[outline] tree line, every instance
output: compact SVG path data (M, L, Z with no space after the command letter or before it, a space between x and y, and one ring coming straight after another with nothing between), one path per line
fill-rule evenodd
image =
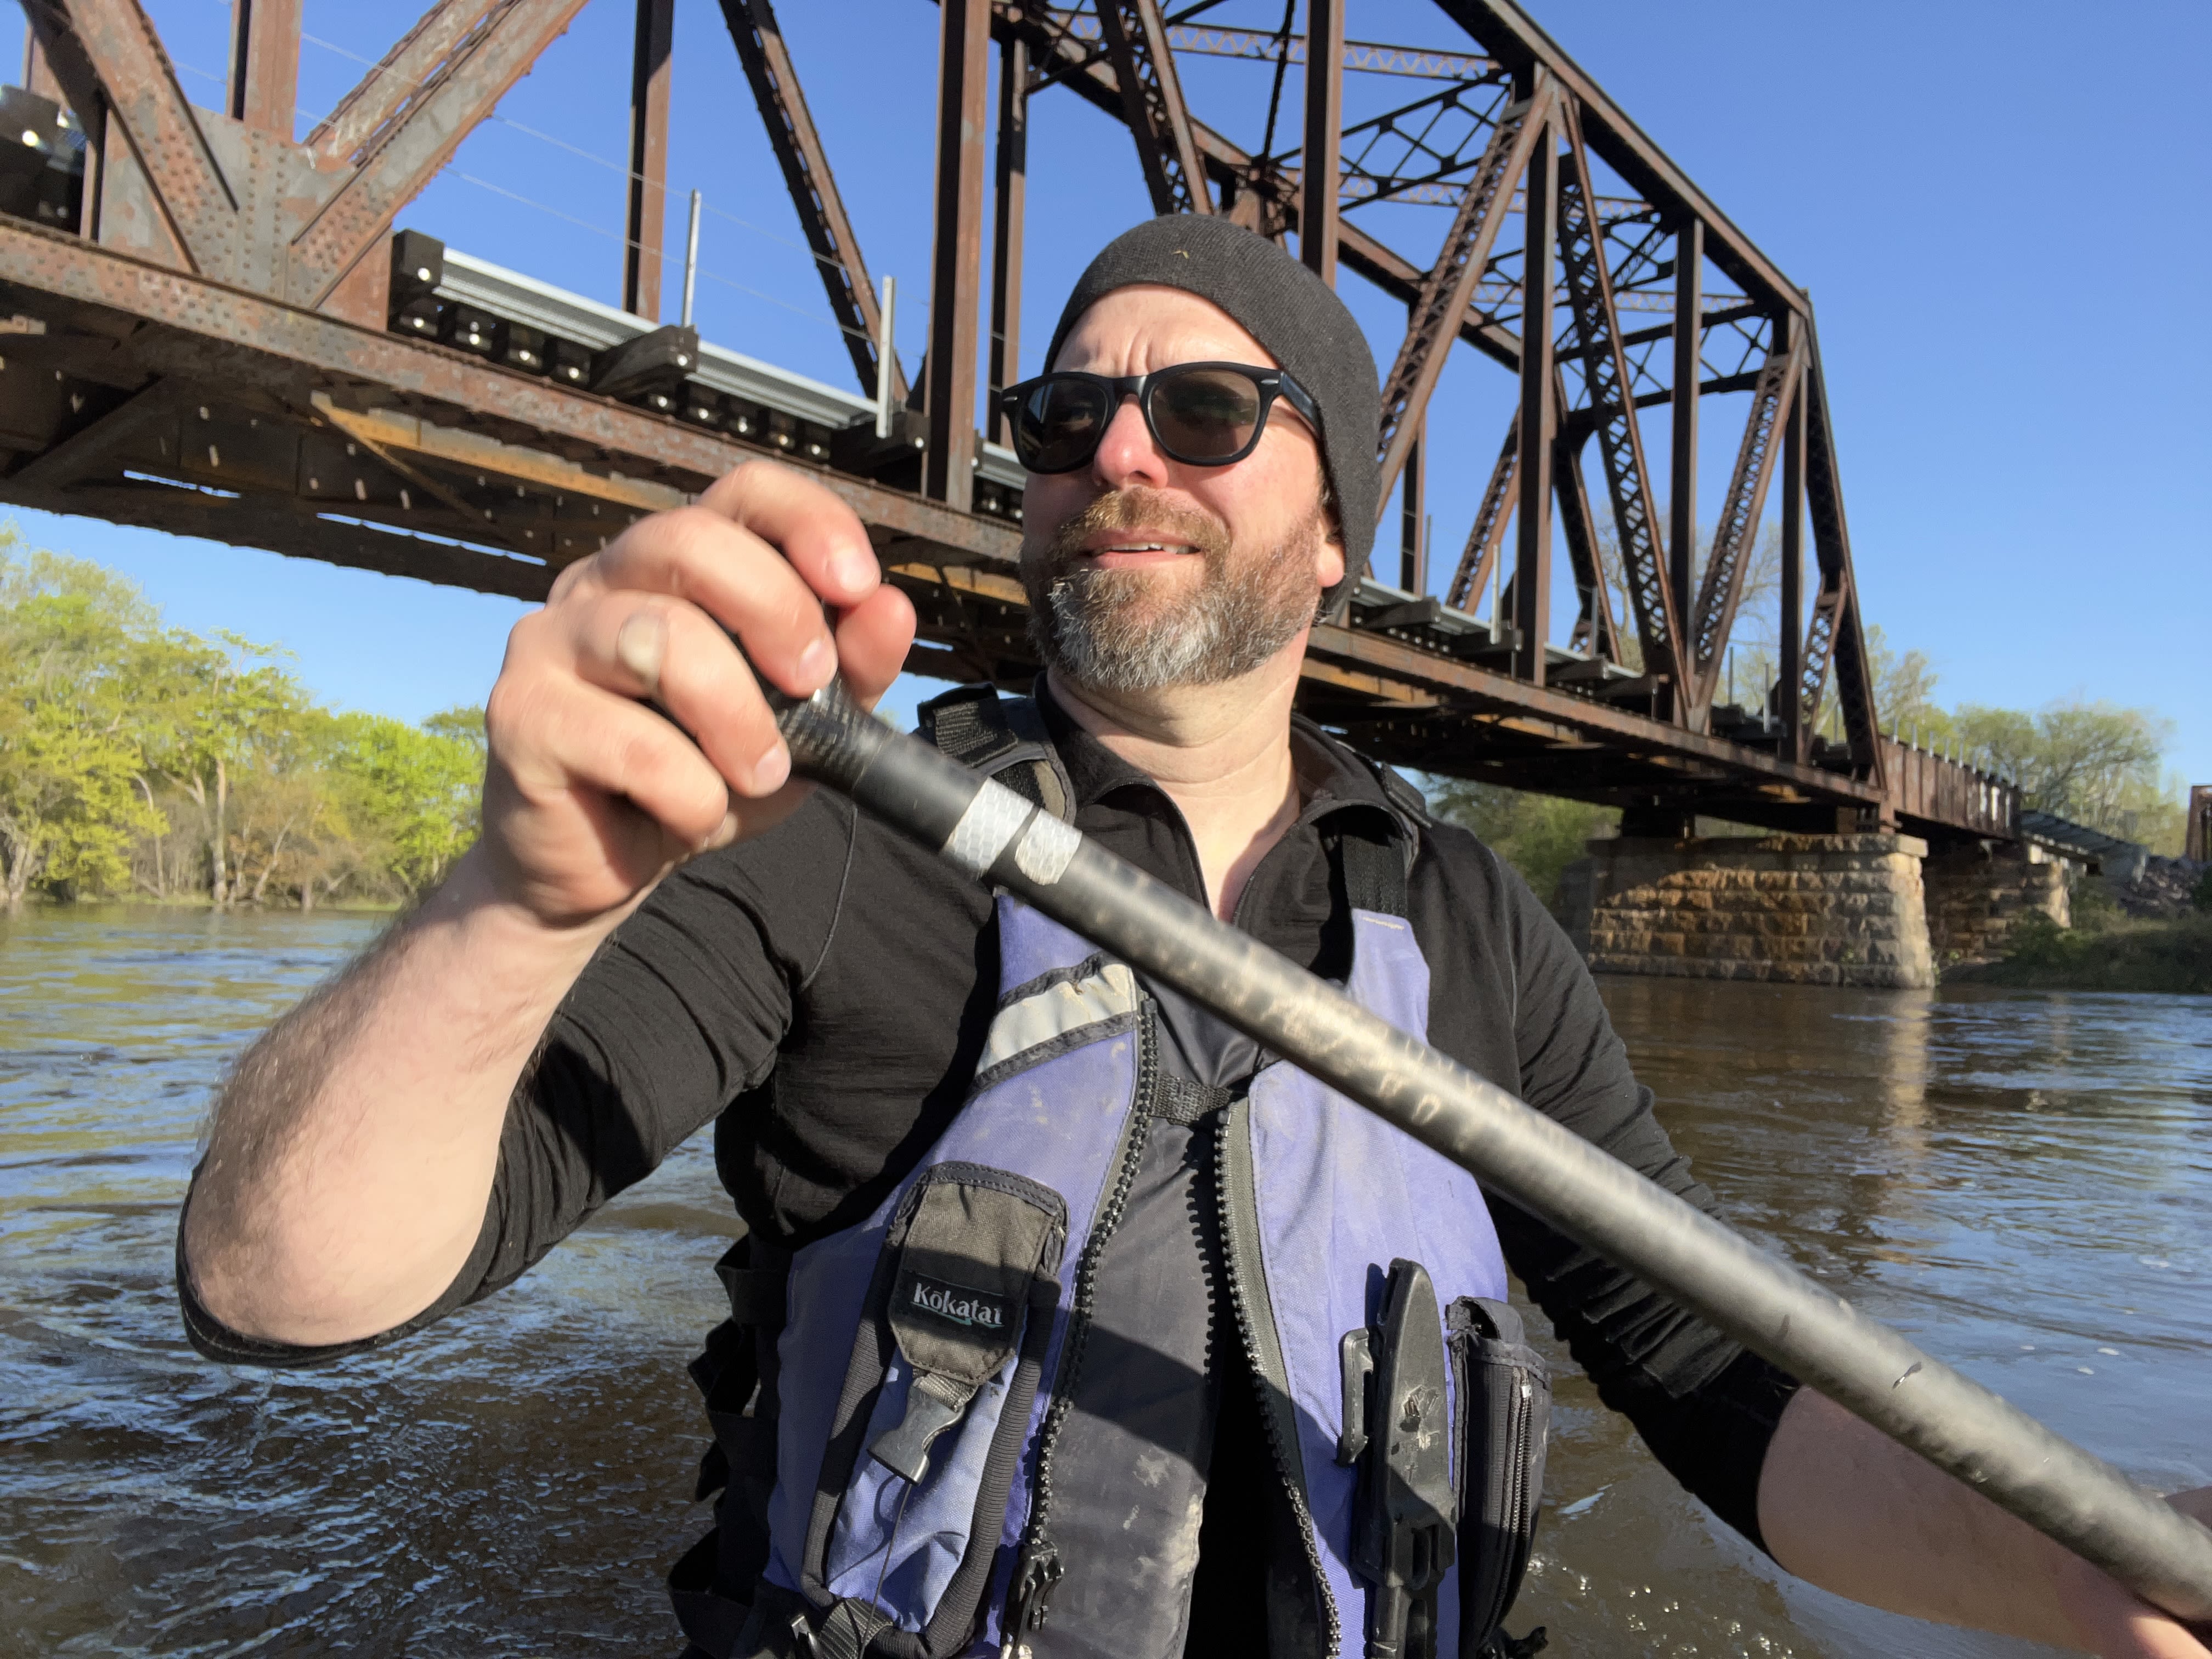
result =
M186 899L217 905L404 904L437 882L476 836L485 749L481 708L453 709L416 725L319 704L270 648L222 631L207 635L167 625L132 582L93 562L24 548L13 529L0 532L0 899L13 911L29 896ZM1934 701L1938 678L1924 653L1894 651L1870 628L1878 708L1892 730L2015 779L2027 804L2177 855L2185 818L2181 781L2161 769L2174 728L2155 713L2072 697L2031 712L1968 704L1946 709ZM1613 832L1619 812L1586 803L1450 780L1428 781L1438 810L1477 831L1548 898L1586 840ZM1778 569L1778 538L1763 537L1746 577L1734 700L1751 702L1773 676L1769 594Z
M205 635L167 624L132 582L91 562L25 548L12 528L0 533L0 902L15 912L31 896L194 900L216 906L404 902L437 882L477 834L484 746L481 709L453 709L415 726L379 715L336 711L317 702L281 662L282 653L224 631Z

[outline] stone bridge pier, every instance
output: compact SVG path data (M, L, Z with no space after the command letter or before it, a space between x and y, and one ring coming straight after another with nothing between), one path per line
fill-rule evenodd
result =
M2043 913L2063 925L2069 919L2063 869L2034 848L1968 846L1931 854L1926 841L1898 833L1677 837L1626 836L1589 842L1589 855L1563 874L1559 900L1563 920L1595 971L1896 988L1929 988L1943 965L2002 955L2009 935L2030 915Z

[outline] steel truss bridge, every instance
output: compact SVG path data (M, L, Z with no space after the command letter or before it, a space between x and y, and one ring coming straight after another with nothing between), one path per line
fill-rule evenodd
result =
M1409 324L1387 373L1380 465L1399 557L1364 585L1345 624L1315 629L1301 696L1307 711L1397 764L1621 805L1629 833L1684 833L1693 813L1813 832L1891 825L1945 841L2019 836L2019 804L2006 781L1882 735L1862 625L1827 391L1809 300L1511 0L1437 0L1454 43L1432 49L1346 40L1346 0L1305 0L1303 33L1220 25L1221 0L1164 11L1158 0L941 0L927 353L912 384L886 339L876 290L769 0L720 3L852 360L858 392L829 386L720 348L659 319L673 0L636 0L623 307L598 305L393 226L395 218L580 10L584 0L438 0L304 142L293 142L301 0L236 0L227 112L194 106L138 0L31 0L24 88L9 91L0 165L0 498L528 599L637 515L684 501L740 460L767 453L814 470L855 508L921 618L916 672L1021 685L1033 672L1016 571L1021 472L974 422L981 374L994 389L1016 376L1030 100L1079 97L1122 122L1158 210L1224 214L1283 241L1330 281L1352 274L1405 305ZM1518 389L1498 447L1451 461L1489 477L1456 565L1432 594L1422 534L1426 413L1460 339ZM1745 706L1718 700L1756 537L1777 489L1782 544L1777 677ZM1266 138L1248 149L1201 120L1183 99L1177 56L1246 60L1273 80ZM1710 545L1698 545L1697 458L1705 398L1748 392L1749 413ZM1377 204L1430 205L1442 249L1413 258L1372 228ZM1386 113L1346 122L1346 75L1396 76L1407 95ZM1667 477L1646 460L1645 421L1667 422ZM1555 523L1573 592L1553 591Z

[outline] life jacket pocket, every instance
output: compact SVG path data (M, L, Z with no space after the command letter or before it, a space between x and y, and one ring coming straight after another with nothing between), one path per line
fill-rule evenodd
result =
M1446 1310L1447 1344L1453 1373L1455 1425L1454 1463L1459 1486L1460 1659L1477 1659L1492 1648L1527 1569L1540 1500L1551 1400L1549 1373L1543 1358L1525 1342L1522 1316L1507 1303L1462 1297Z
M969 1641L1004 1528L1011 1486L1029 1428L1056 1309L1067 1224L1065 1200L1036 1181L979 1164L949 1161L925 1169L893 1215L873 1276L817 1487L802 1577L817 1609L848 1604L882 1650L933 1656L956 1651Z

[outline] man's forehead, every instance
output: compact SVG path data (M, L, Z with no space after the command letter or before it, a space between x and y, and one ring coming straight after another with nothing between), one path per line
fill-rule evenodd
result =
M1223 308L1200 295L1166 284L1126 285L1101 296L1070 326L1054 368L1070 368L1103 358L1120 362L1139 359L1156 368L1176 362L1225 360L1279 368L1276 358Z

